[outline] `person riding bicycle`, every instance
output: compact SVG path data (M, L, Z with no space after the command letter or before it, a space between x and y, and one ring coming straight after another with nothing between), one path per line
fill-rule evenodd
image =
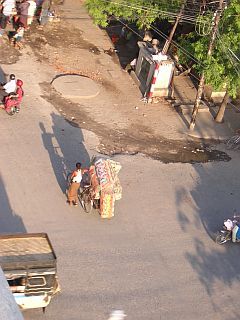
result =
M69 187L67 195L68 197L68 201L69 205L72 205L77 206L78 198L78 192L84 173L88 172L88 169L86 168L82 168L82 164L79 162L77 163L76 164L76 168L72 173L70 179L71 179L71 183Z

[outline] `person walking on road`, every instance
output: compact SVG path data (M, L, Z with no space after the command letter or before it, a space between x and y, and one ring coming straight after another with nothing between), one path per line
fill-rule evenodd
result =
M69 205L72 205L77 206L78 198L78 190L79 190L83 175L86 172L88 172L88 169L85 168L85 169L82 168L82 164L79 162L77 163L76 164L76 168L72 173L70 179L71 179L71 183L68 190L67 194L68 200Z

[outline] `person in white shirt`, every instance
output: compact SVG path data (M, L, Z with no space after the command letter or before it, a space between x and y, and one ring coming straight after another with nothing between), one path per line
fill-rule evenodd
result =
M3 8L2 9L2 15L0 21L0 36L3 36L6 26L11 16L15 13L16 9L16 1L14 0L4 0L2 4Z
M10 94L11 93L15 92L17 87L16 85L16 81L15 76L14 74L10 74L8 83L2 84L2 86L5 92L4 96L6 96Z
M80 186L81 180L82 182L82 177L85 172L88 172L88 169L83 169L81 163L79 162L77 163L76 164L76 169L72 172L71 177L71 183L68 190L67 194L68 200L69 205L72 205L77 206L78 198L78 191Z
M16 8L16 1L14 0L5 0L2 5L3 5L3 9L2 11L5 16L10 17L13 13Z
M30 26L33 20L36 10L36 2L33 0L28 0L27 2L29 3L28 12L28 14L27 25Z

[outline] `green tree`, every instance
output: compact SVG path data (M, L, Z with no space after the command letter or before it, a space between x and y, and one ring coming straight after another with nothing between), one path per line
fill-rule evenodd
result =
M226 8L220 22L219 31L215 43L213 53L211 57L207 57L207 49L209 41L209 36L201 36L195 32L193 32L186 36L181 36L180 44L194 56L200 63L193 62L193 68L200 73L204 70L205 76L205 82L211 85L216 90L227 89L229 95L231 95L234 99L240 87L240 65L238 59L240 56L240 4L239 0L232 0L227 9ZM191 59L179 51L180 62L188 65Z
M158 18L167 18L172 20L172 15L166 12L170 12L177 13L181 5L182 0L86 0L86 5L88 9L89 13L94 19L95 23L103 27L106 27L108 23L108 17L112 15L126 20L130 22L135 22L139 28L147 28Z

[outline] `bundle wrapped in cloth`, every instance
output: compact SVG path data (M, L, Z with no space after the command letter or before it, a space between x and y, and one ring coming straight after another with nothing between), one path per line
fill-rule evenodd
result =
M119 200L122 196L122 188L119 181L118 174L121 168L120 163L109 159L97 158L97 157L92 160L92 164L89 171L90 171L91 179L92 184L95 196L95 199L100 199L100 210L102 218L110 218L114 216L114 204L115 200Z

